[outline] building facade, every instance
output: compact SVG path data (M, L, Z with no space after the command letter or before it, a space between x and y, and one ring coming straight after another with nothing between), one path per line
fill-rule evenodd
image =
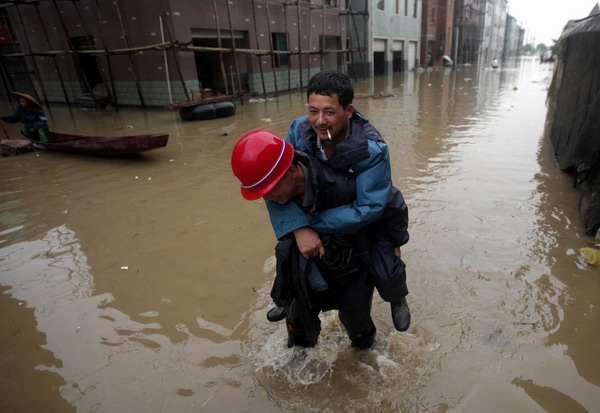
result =
M522 46L519 42L519 27L515 18L509 14L507 14L506 21L505 39L503 60L511 59L519 55L521 47Z
M193 100L195 91L209 87L215 94L272 94L304 87L312 74L326 68L354 72L362 63L353 61L354 54L366 54L367 44L353 41L348 34L348 23L363 20L370 27L369 15L362 6L352 10L349 0L301 0L295 1L257 0L80 0L71 2L13 2L0 9L0 17L12 36L7 45L0 42L1 72L6 90L19 90L35 94L45 102L72 102L80 95L101 86L111 95L114 104L123 105L162 106L174 102Z
M421 30L422 30L421 47L421 62L426 66L442 66L444 63L451 64L452 44L454 21L455 0L423 0Z
M484 14L484 20L482 40L480 46L479 55L482 63L488 65L495 59L501 59L504 54L504 37L506 28L507 0L480 0Z
M380 74L411 70L419 66L419 55L421 7L421 0L350 0L349 7L354 13L350 15L348 25L353 46L365 45L366 51L361 57L358 53L354 53L354 63L360 60L363 62L361 74L367 77ZM361 10L364 10L363 18L358 17Z
M480 46L482 41L484 22L484 13L481 9L484 3L479 0L456 0L453 42L453 59L456 65L477 63L479 55Z

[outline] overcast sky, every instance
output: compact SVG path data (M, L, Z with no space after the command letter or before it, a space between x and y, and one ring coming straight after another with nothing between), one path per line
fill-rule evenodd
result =
M508 0L509 14L516 18L519 25L526 30L526 34L528 42L532 41L533 36L535 36L535 44L544 43L548 45L552 45L552 39L558 39L564 26L568 20L574 20L586 17L597 2L597 0Z

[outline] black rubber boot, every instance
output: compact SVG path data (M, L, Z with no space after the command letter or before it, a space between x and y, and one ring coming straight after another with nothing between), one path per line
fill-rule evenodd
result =
M410 310L405 297L399 302L395 303L391 303L391 310L393 322L396 329L401 332L405 331L409 328L411 321L411 317Z
M277 322L283 320L287 315L287 307L273 307L272 309L268 311L267 316L268 321L273 322Z

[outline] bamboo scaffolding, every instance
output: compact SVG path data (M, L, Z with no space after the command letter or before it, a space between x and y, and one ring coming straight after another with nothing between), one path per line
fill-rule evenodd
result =
M225 88L225 94L229 96L229 91L226 73L223 58L223 51L218 51L219 59L222 78ZM218 46L219 49L222 47L220 29L218 11L216 3L216 0L213 0L213 10L216 26Z
M291 59L288 59L287 71L288 77L287 75L288 81L288 89L286 90L291 90L291 65L290 63ZM288 27L287 12L287 8L285 4L283 7L284 20L286 27ZM289 31L286 31L286 40L288 48L291 47L290 36Z
M298 55L321 54L322 52L318 51L304 50L301 52L286 50L248 49L240 49L197 46L191 46L187 43L172 42L165 42L152 45L123 49L116 49L74 50L37 51L30 53L25 52L15 53L5 53L0 56L5 57L47 56L89 54L127 55L139 51L148 51L153 50L158 51L162 51L174 48L180 51L199 52L224 52L233 53L234 51L239 54L254 54L262 56L273 55ZM360 49L325 49L322 53L344 53L352 51L357 51Z
M302 45L301 14L300 0L297 0L297 20L298 42L298 53L299 51L298 58L299 67L300 87L300 91L302 91L304 87L303 86L303 82L302 59Z
M77 2L79 0L72 0L73 5L81 23L84 30L86 41L87 47L90 48L94 45L93 40L93 36L91 36L86 24L85 25L85 20L81 14ZM105 83L104 75L100 69L100 74L102 83ZM90 87L89 92L92 92L95 85L91 85L88 80L88 84ZM84 72L83 77L87 78Z
M226 0L231 42L231 47L222 47L221 30L216 0L212 0L217 37L218 47L194 46L192 41L180 42L174 38L170 24L167 25L169 40L158 43L132 47L126 33L119 0L113 0L117 13L121 31L126 47L109 49L102 33L99 0L95 0L99 32L102 39L102 49L76 50L55 0L47 0L53 2L69 42L70 50L57 50L33 51L29 46L29 51L1 54L0 59L15 57L23 58L31 57L35 63L35 56L50 56L55 62L67 103L69 103L64 83L55 59L60 55L70 55L75 57L79 55L92 54L99 56L105 56L115 105L118 107L110 57L127 54L130 60L141 105L146 107L140 85L138 69L133 54L137 52L150 51L171 51L174 55L180 77L187 99L189 97L179 60L178 52L215 52L219 54L219 62L226 95L230 95L224 61L224 54L233 54L238 95L243 104L242 89L238 60L239 55L248 54L253 55L259 59L263 96L267 95L262 57L270 56L274 83L275 95L279 95L277 76L276 57L281 56L298 56L299 88L304 89L303 55L308 57L308 73L310 77L312 55L320 54L320 69L324 69L325 55L335 53L349 56L355 79L354 54L358 52L361 60L363 76L365 77L363 53L365 49L361 47L355 17L359 15L368 16L368 12L354 11L350 3L346 11L335 8L337 16L350 15L358 47L354 47L353 36L347 31L349 43L337 49L326 49L326 13L334 7L319 4L303 3L299 0L265 0L269 45L269 49L261 49L256 12L256 1L252 0L252 12L256 41L256 48L237 48L232 21L231 4ZM296 7L296 19L298 44L295 50L275 50L271 24L272 20L269 7L269 3L281 5L285 28L288 26L287 6ZM319 10L321 14L322 35L319 50L312 50L312 10ZM308 47L304 51L303 44L303 10L309 13L307 20L309 33ZM18 9L18 4L33 4L37 7L38 1L8 1ZM289 60L287 65L288 79L288 90L291 90L291 65ZM291 49L290 30L286 30L287 48ZM83 18L76 4L77 0L69 0L73 3L82 23ZM343 23L339 21L340 39L344 40ZM42 22L48 46L52 47L45 27ZM86 40L90 38L88 28L84 25ZM338 65L341 58L344 65L347 59L338 57ZM76 66L80 60L74 59ZM0 0L1 4L8 2Z
M252 0L252 7L254 24L256 43L257 48L260 46L258 30L256 15L255 10L255 0ZM262 65L262 60L261 56L257 56L258 58L259 68L260 72L264 99L267 96L266 91L264 76Z
M349 9L351 12L353 25L355 30L356 38L359 45L359 54L361 65L361 72L363 75L363 79L366 79L365 72L365 64L362 52L362 50L360 47L360 38L358 34L358 30L357 25L355 19L355 15L356 14L352 13L352 9L351 2L349 2L348 5Z
M0 66L0 75L2 78L3 83L5 90L6 96L10 96L10 91L15 89L13 88L11 89L8 84L7 79L8 74L5 74L5 65L3 64L1 65Z
M271 28L271 18L269 10L269 1L266 1L265 5L266 7L267 19L268 27L269 35L268 33L269 40L271 59L271 64L274 82L275 96L279 96L278 89L275 61L275 56L273 53L274 49L273 46L273 42Z
M63 78L56 59L56 55L52 55L51 57L53 61L57 75L58 75L61 86L62 91L66 102L69 107L71 103L68 97ZM39 4L34 4L37 15L43 30L44 35L49 48L52 48L49 35L43 19L39 10Z
M32 61L34 70L34 77L37 78L39 84L42 91L43 97L46 104L48 104L48 100L43 80L41 76L41 72L39 68L36 60L34 56L30 56ZM30 52L32 52L32 46L28 35L26 32L26 27L22 16L21 11L18 5L15 5L19 22L23 30L27 46Z
M143 108L147 107L146 106L141 89L139 81L139 76L137 70L137 66L131 52L128 52L128 54L132 68L139 98ZM120 7L118 0L114 0L114 4L117 12L122 35L126 45L129 49L129 42L122 19L122 15Z
M112 100L116 111L119 111L119 106L115 87L111 61L110 60L110 54L106 53L104 54L109 74L109 79L111 84L112 96ZM102 47L107 51L107 45L106 40L103 33L102 26L102 17L101 19L99 0L95 0L96 8L95 12L98 26L98 31L101 39Z
M235 36L231 16L231 7L229 1L225 0L227 7L227 12L229 23L229 27L232 43L234 61L236 78L238 86L238 92L240 100L243 105L243 94L241 86L241 82L239 72L239 68L236 50Z
M308 9L308 50L312 50L312 36L313 30L311 30L312 28L312 14L313 14L311 9ZM310 55L308 55L308 65L307 63L308 71L308 75L310 78L312 60Z
M326 50L325 49L325 7L324 0L322 5L321 12L321 25L323 34L322 35L319 44L320 42L320 51ZM324 59L323 55L321 55L320 62L320 71L324 70Z
M185 81L183 74L181 70L181 66L179 57L177 49L171 47L172 54L173 54L176 66L182 87L186 97L189 101L190 97ZM163 9L165 12L165 16L164 21L167 28L167 32L169 36L169 40L173 43L173 34L169 20L166 17L167 11L163 1Z
M71 50L71 51L75 52L76 50L72 40L69 32L64 21L64 19L60 10L58 7L57 0L52 0L53 3L64 33L67 38L67 41ZM77 59L75 59L75 64L79 72L83 74L84 72L81 66L81 62ZM87 79L84 74L83 79L86 86L87 90L91 91L91 88Z

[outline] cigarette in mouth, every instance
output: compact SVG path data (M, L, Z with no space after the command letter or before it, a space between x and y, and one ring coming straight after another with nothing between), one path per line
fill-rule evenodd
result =
M330 132L327 128L327 134L330 141L332 140L332 137Z

